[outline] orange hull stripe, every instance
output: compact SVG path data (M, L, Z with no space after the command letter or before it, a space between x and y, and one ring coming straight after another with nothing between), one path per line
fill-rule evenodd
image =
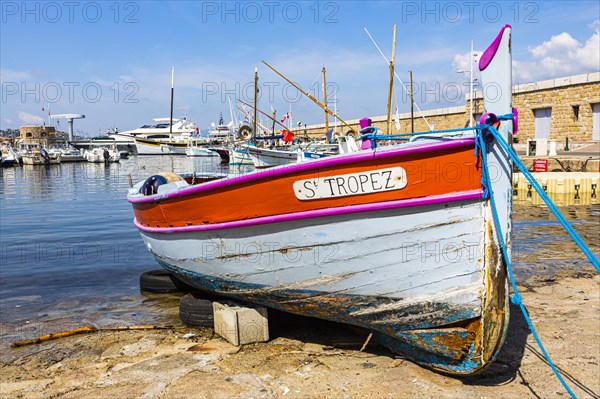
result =
M225 188L219 188L187 196L166 199L159 201L133 204L135 218L140 225L151 227L176 227L213 224L299 212L353 205L374 203L432 196L481 189L481 172L471 146L448 150L370 160L324 168L317 171L306 171L276 178L265 178L254 182L235 184ZM293 187L295 181L321 177L326 177L370 171L397 166L405 168L408 184L404 189L350 196L303 201L296 198Z

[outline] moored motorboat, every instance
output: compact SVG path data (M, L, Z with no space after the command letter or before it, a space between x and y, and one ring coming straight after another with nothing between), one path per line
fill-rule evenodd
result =
M121 158L121 152L116 149L116 145L112 148L102 147L95 147L88 149L84 151L83 156L87 162L94 163L104 163L119 162Z
M22 163L25 165L29 165L60 164L61 160L61 155L56 153L50 153L47 149L43 148L32 148L28 150L24 150L22 153Z
M505 338L508 324L508 291L505 262L500 252L500 242L505 241L509 255L512 207L512 165L501 144L486 131L497 127L508 142L513 132L511 93L510 27L506 25L481 59L482 80L501 87L492 100L484 96L486 111L502 115L500 125L494 114L486 114L485 124L452 132L426 132L408 143L356 151L235 176L192 181L172 174L158 174L131 187L128 197L135 213L135 222L149 251L165 269L196 288L294 313L346 323L369 330L380 343L414 361L437 370L456 375L467 375L481 371L496 357ZM494 175L491 188L483 178L491 171ZM495 200L497 215L492 217L491 198Z
M13 149L8 142L6 142L1 144L0 149L0 167L10 167L18 164L18 158L16 153Z

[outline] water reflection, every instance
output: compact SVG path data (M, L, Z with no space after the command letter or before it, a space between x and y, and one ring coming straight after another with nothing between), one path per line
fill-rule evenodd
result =
M143 245L138 232L132 224L133 213L126 197L129 175L135 182L162 171L209 173L243 173L252 167L244 167L230 170L216 158L192 158L173 156L138 156L112 164L72 163L45 166L30 165L0 169L0 337L10 334L30 334L24 338L35 336L33 330L19 331L17 326L34 325L47 332L90 324L149 324L165 321L165 317L175 317L177 296L142 296L139 292L139 275L144 271L157 268L156 262ZM576 271L589 270L590 265L547 209L536 202L525 190L525 199L516 198L514 216L514 265L519 280L535 275L549 275L562 268ZM565 215L597 255L600 243L600 205L589 197L580 196L579 206L563 207ZM576 204L565 199L564 204Z

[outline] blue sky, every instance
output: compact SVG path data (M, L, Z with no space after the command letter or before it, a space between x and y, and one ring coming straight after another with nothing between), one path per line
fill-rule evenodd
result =
M93 136L114 127L124 131L151 122L152 118L169 116L171 66L175 67L175 117L186 115L204 130L222 114L228 122L230 118L227 98L251 101L254 68L258 66L261 88L260 108L270 111L273 106L279 115L288 112L291 103L294 120L309 124L323 122L323 112L260 62L264 59L322 101L321 68L326 66L330 104L335 97L340 115L347 119L386 114L388 67L364 31L366 26L389 59L391 52L392 28L397 23L396 72L408 83L408 71L412 69L417 90L416 99L422 109L463 105L469 77L455 70L467 70L471 39L476 51L483 51L506 22L513 27L514 81L520 83L600 71L600 6L598 1L491 2L483 1L424 2L418 1L336 1L150 2L40 2L2 1L1 6L0 49L0 78L2 82L0 128L11 128L47 120L48 103L53 113L83 113L87 118L75 122L75 130ZM396 95L401 113L410 110L406 94L397 86Z

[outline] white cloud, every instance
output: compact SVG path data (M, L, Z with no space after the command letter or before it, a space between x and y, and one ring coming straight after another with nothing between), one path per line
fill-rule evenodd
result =
M539 45L528 48L533 59L529 61L513 61L514 82L522 83L598 71L600 70L600 21L596 20L588 26L595 32L582 44L566 32L553 36L548 40Z
M5 82L21 82L26 81L32 79L33 75L28 71L16 71L4 68L0 68L0 81Z
M28 124L38 125L43 123L44 119L36 115L21 111L18 115L19 118L23 123Z
M14 121L12 119L8 118L3 118L3 122L6 124L10 125L14 125Z

